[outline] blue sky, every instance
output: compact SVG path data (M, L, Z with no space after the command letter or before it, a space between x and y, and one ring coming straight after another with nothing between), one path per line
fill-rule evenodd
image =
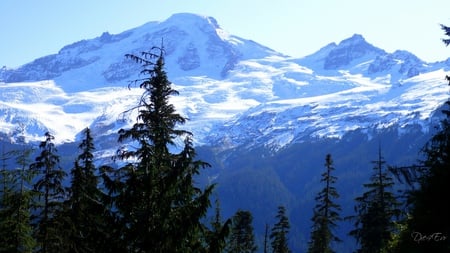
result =
M234 35L253 40L280 52L296 57L301 57L313 53L330 42L338 42L357 33L363 35L368 42L389 52L399 49L408 50L427 62L444 60L450 57L450 47L446 47L441 41L444 36L439 24L450 25L450 0L380 0L376 1L354 0L284 0L272 1L250 0L0 0L0 66L15 67L29 62L39 57L56 53L65 45L84 39L94 38L106 31L115 34L141 25L150 21L162 21L174 13L187 12L215 17L223 29Z

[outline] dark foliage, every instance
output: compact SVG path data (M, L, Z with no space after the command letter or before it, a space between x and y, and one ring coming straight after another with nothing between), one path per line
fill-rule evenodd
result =
M337 178L330 174L334 171L333 162L330 154L326 155L325 163L326 171L322 175L321 182L325 184L325 187L320 191L315 199L317 204L314 209L314 214L312 218L313 223L308 252L321 253L329 253L334 252L331 246L331 242L340 242L341 240L335 235L333 231L337 226L337 222L341 220L339 213L341 210L340 205L335 202L339 195L334 185L336 182Z
M115 172L113 177L105 178L105 184L111 194L111 198L119 230L123 236L118 240L123 240L127 250L134 252L202 252L207 248L204 238L205 230L200 220L205 216L210 204L209 197L213 189L213 185L207 187L203 190L195 185L194 176L199 174L201 168L208 167L207 163L195 159L196 154L191 139L191 133L175 128L187 120L175 112L174 106L169 103L169 97L179 93L171 87L164 69L164 48L154 48L149 52L143 52L142 56L126 55L131 59L142 65L143 69L140 74L146 77L135 81L144 92L137 106L131 110L138 110L137 121L131 129L120 129L119 134L119 142L124 144L132 142L133 146L119 150L117 156L125 165ZM171 148L176 149L176 142L184 138L184 145L180 153L169 152Z
M95 149L93 139L89 127L83 131L84 137L79 146L80 153L77 158L71 171L71 180L68 199L64 203L64 209L58 216L62 220L64 231L64 237L65 251L70 252L108 252L110 247L114 244L108 234L110 233L107 207L103 203L103 195L98 186L99 182L97 169L94 163L94 157L93 153Z
M223 252L226 246L226 240L229 235L232 223L232 219L228 219L223 222L222 220L220 207L220 203L219 199L216 199L215 204L216 204L214 217L211 223L211 229L209 230L205 227L206 232L205 235L207 248L207 252L212 253L218 253Z
M30 206L33 196L33 192L30 188L30 184L33 176L28 169L30 162L29 157L32 150L22 145L20 148L11 152L3 153L2 159L2 168L0 171L0 252L32 252L36 246L36 242L33 236L32 229L30 222ZM20 166L12 170L8 170L6 164L6 160L16 157L15 163Z
M348 234L356 238L360 246L357 252L384 252L388 250L390 246L394 236L397 231L397 227L395 222L399 219L401 212L396 196L392 192L394 183L392 178L389 174L389 172L385 165L385 161L381 154L381 150L378 151L378 160L371 162L375 165L373 174L369 183L363 185L367 190L361 196L356 198L357 205L355 207L356 215L347 218L354 220L355 228Z
M228 242L227 252L232 253L251 253L256 252L257 248L255 243L253 227L252 223L253 219L252 214L248 211L239 210L233 217L232 221L232 225L230 239Z
M288 245L288 237L290 226L289 220L286 213L286 208L283 206L279 206L278 209L277 216L276 214L277 223L272 227L270 236L271 242L272 252L275 253L287 253L291 252Z
M37 212L37 216L34 217L35 223L36 238L38 243L38 251L43 253L52 252L60 252L64 246L62 236L60 230L62 225L60 220L56 219L57 215L62 209L62 202L65 198L65 190L62 183L66 174L59 165L59 156L57 153L57 149L54 143L54 136L47 132L45 135L45 140L41 142L39 146L41 153L30 166L30 170L37 175L37 180L34 184L34 189L38 195L34 208Z
M450 105L450 99L445 103L446 107L442 111L445 117L441 122L436 132L424 146L422 150L424 157L418 165L414 165L404 168L401 177L413 187L407 192L408 210L408 215L405 221L405 227L401 232L395 250L397 252L411 252L415 253L430 252L450 252L450 220L449 216L450 210L444 193L449 192L450 188L450 111L448 108ZM441 24L441 26L446 36L450 36L450 28ZM449 38L442 41L448 46L450 42ZM446 75L446 80L450 83L450 77Z
M444 30L445 35L449 37L450 37L450 27L446 26L441 24L441 29ZM448 46L450 43L450 39L446 38L447 39L442 39L443 42Z

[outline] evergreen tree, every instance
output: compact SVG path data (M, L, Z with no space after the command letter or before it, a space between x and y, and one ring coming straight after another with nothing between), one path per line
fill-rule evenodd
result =
M65 197L65 190L62 184L64 178L66 174L59 165L59 157L57 153L57 148L53 142L54 136L47 132L45 135L45 140L41 142L39 146L41 153L30 166L30 170L37 174L37 180L34 184L34 189L38 194L38 202L33 206L37 211L36 221L35 225L36 237L38 244L38 252L61 252L64 246L62 237L63 233L60 221L56 219L57 215L62 209L62 203Z
M206 236L207 252L212 253L218 253L223 252L226 245L226 239L229 235L232 219L228 219L223 223L220 211L220 203L217 198L215 201L216 206L215 209L215 213L213 221L211 223L211 229L205 228L206 232Z
M386 168L384 160L379 149L378 160L372 162L374 165L374 172L371 178L371 182L363 185L368 190L361 196L356 198L357 204L355 207L356 215L347 218L355 220L355 229L348 233L356 238L360 246L358 252L386 252L392 239L397 227L394 219L399 217L401 213L397 199L391 191L394 184L392 177L390 177Z
M446 26L441 24L441 28L444 32L444 34L448 37L450 37L450 27ZM445 38L447 39L442 39L442 40L446 46L450 45L450 38ZM447 81L449 78L449 76L447 76Z
M314 210L312 219L313 223L308 252L315 253L329 253L334 252L331 247L331 243L342 241L336 236L335 236L332 230L338 225L335 223L341 220L339 213L341 210L340 206L334 202L334 199L338 199L339 195L335 187L333 186L336 182L337 178L331 175L331 174L334 169L332 159L330 153L326 157L326 162L325 164L326 170L322 175L321 183L325 183L325 187L320 191L315 199L317 203Z
M3 144L2 149L1 159L0 182L0 248L1 252L11 252L15 249L14 244L14 239L11 235L14 229L13 224L12 213L14 213L15 209L11 204L14 193L14 187L13 189L14 181L13 176L11 171L7 169L7 162L9 157Z
M286 215L286 210L284 206L279 206L278 208L278 212L275 218L279 221L272 227L270 236L271 242L272 252L275 253L287 253L291 252L291 251L288 246L288 235L290 227L290 224L287 216Z
M252 224L253 220L252 214L248 211L238 210L232 220L232 227L231 232L230 239L228 243L227 252L232 253L249 253L257 251L257 247L255 243L254 236L254 232Z
M71 171L71 183L69 189L69 198L64 204L64 210L59 217L64 223L64 227L69 231L65 235L65 244L67 252L106 252L112 243L108 242L107 229L106 225L108 222L105 218L107 211L102 203L102 193L98 187L98 182L97 169L94 163L94 157L93 153L95 149L93 139L89 128L83 130L84 138L78 146L81 152L78 156Z
M445 103L447 108L442 111L445 116L440 125L437 132L423 148L424 160L417 166L411 166L409 169L416 173L409 173L409 175L416 175L416 180L409 180L419 185L415 188L408 193L409 201L411 205L406 223L406 228L401 234L396 250L399 252L425 253L426 252L450 252L450 209L448 203L446 194L450 189L450 99ZM446 36L450 36L450 27L442 25L444 31ZM450 39L442 39L447 46L450 44ZM446 80L450 83L450 76L446 76Z
M146 77L135 81L144 91L140 101L136 108L138 112L137 122L129 129L120 129L119 134L119 143L132 142L131 148L118 150L118 158L125 163L106 184L114 200L114 206L118 211L116 215L121 225L124 234L123 239L129 251L136 252L200 252L205 250L203 228L200 219L205 216L210 203L209 197L213 189L212 185L203 190L194 185L194 177L209 164L195 159L196 154L192 144L191 135L188 131L176 129L177 125L185 123L186 119L175 112L174 106L168 102L170 97L179 93L171 87L164 68L164 50L160 48L154 48L149 52L143 52L142 56L126 55L144 67L140 74ZM169 149L176 149L175 141L184 138L184 146L180 153L171 153ZM159 49L159 54L154 52Z
M0 181L2 184L0 191L0 252L32 252L36 244L32 232L32 228L30 224L30 204L34 193L30 190L30 186L32 175L28 169L30 162L30 157L32 149L27 147L24 141L23 135L16 137L16 143L20 144L20 149L12 151L2 157L2 169L0 173ZM6 167L6 159L15 157L16 169L8 170Z

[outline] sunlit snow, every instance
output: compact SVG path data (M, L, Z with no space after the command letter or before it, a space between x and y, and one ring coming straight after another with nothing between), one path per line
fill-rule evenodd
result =
M411 123L426 127L431 116L449 96L448 87L444 78L450 67L445 62L426 64L406 52L384 55L384 51L371 46L358 34L337 45L332 43L307 58L296 59L280 54L255 42L234 36L223 30L214 19L190 14L178 14L162 22L151 22L137 28L115 35L106 33L92 40L83 40L64 47L58 54L44 58L27 66L34 71L24 72L26 81L0 83L0 131L13 139L19 125L25 128L26 140L31 141L41 140L44 133L49 130L59 143L76 141L76 135L86 127L90 127L96 136L105 136L116 133L122 127L129 127L136 119L136 111L130 111L139 101L142 91L130 81L139 78L140 65L124 57L126 53L139 54L155 46L163 46L166 53L166 71L173 86L180 94L171 98L178 112L189 119L182 128L193 132L195 144L216 144L227 147L248 143L260 143L278 149L309 136L339 138L348 131L383 128L395 126L402 128ZM327 58L333 50L339 50L348 45L366 54L360 55L350 52L346 55L337 54L336 58ZM324 69L326 60L336 69Z

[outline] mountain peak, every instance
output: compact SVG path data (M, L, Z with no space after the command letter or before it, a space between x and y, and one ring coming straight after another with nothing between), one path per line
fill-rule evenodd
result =
M162 40L166 54L166 65L173 78L182 77L187 75L200 76L207 74L211 77L218 78L224 78L242 60L263 57L280 54L250 40L243 39L228 33L221 28L215 18L191 13L177 13L162 21L153 21L115 35L104 32L101 36L91 39L84 39L63 47L57 54L41 57L14 70L0 69L0 80L7 82L54 80L65 84L66 88L74 92L87 87L83 86L88 85L92 88L100 87L114 83L120 83L126 79L133 78L136 68L134 64L124 60L124 55L129 53L136 54L149 49L152 45L160 45ZM93 69L98 70L94 81L87 73L91 73Z
M393 77L401 78L405 77L408 78L419 75L420 73L424 72L426 68L426 64L415 55L405 50L396 50L394 53L386 54L378 56L372 61L368 69L368 73L372 75L375 74L380 74L384 73L388 71L392 73L391 81L394 81Z
M177 13L172 15L168 18L160 23L161 24L166 24L171 26L184 27L202 27L209 26L213 30L217 29L221 29L220 26L215 18L198 14L188 13Z
M195 24L201 22L206 22L212 25L213 27L220 28L220 27L216 19L212 17L198 14L190 13L177 13L172 15L163 22L166 22L180 24L186 24L190 25Z
M339 45L356 44L363 43L367 43L367 42L364 37L360 34L354 34L349 38L345 39L340 42Z
M359 59L358 63L359 63L368 57L372 58L375 56L386 53L383 50L375 47L367 42L362 35L358 34L354 34L352 37L342 40L334 49L330 51L324 62L324 69L329 70L337 69L348 65L352 62Z

